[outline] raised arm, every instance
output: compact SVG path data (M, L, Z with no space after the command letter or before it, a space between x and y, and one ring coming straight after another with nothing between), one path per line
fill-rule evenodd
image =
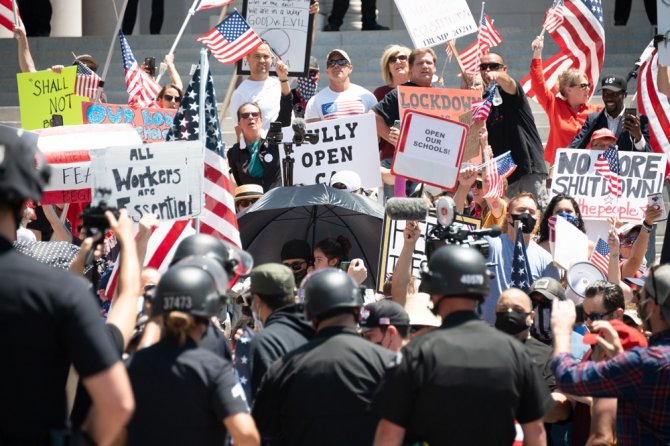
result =
M15 25L13 32L18 45L18 60L21 72L37 72L35 65L30 52L27 36L23 24Z
M421 234L421 230L418 222L414 221L407 221L403 233L403 245L395 266L392 279L392 300L403 306L406 302L408 286L411 278L411 273L412 259L416 244Z
M176 85L179 89L183 91L183 86L181 78L179 74L176 69L174 61L174 54L166 54L164 60L165 66L166 64L168 74L170 78L172 84Z

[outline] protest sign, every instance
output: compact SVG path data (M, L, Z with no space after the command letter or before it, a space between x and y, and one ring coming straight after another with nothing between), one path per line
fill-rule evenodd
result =
M130 217L136 222L146 213L157 214L160 220L173 220L189 218L200 214L202 207L202 186L204 162L201 141L178 141L172 142L102 148L90 151L93 198L94 203L104 200L110 206L127 209Z
M659 64L665 66L665 67L670 66L670 47L668 44L668 39L670 35L670 1L666 0L656 0L657 8L658 25L656 34L664 36L666 40L658 44Z
M608 182L601 174L596 172L594 164L598 157L604 151L576 149L558 149L553 174L551 195L564 194L574 197L578 203L583 219L603 219L614 217L624 221L640 221L643 217L643 209L647 204L647 198L649 194L661 192L663 183L667 155L658 153L619 152L620 175L623 191L622 196L618 198L608 191Z
M392 220L385 213L382 231L382 246L380 252L378 290L383 292L384 278L393 273L404 243L403 238L403 231L405 227L406 221L398 220ZM421 234L417 242L413 253L411 262L412 276L419 278L419 267L422 262L427 260L426 253L426 244L425 242L429 235L437 225L436 213L432 209L425 222L419 222ZM456 214L454 225L458 225L473 230L481 228L481 220Z
M555 242L551 244L554 263L567 271L574 263L588 261L589 244L587 235L564 218L557 215L555 226Z
M122 124L103 124L99 125L84 125L57 127L37 130L39 137L37 143L40 150L45 154L45 158L51 167L51 174L49 183L45 186L41 204L50 204L86 202L91 201L91 192L90 159L88 153L90 149L116 145L142 144L138 134L130 125Z
M455 190L457 186L457 179L461 164L468 126L461 123L442 118L431 116L415 111L408 111L402 124L397 149L395 153L391 170L394 175L399 175L419 182L426 183L448 190Z
M308 71L311 45L310 41L314 24L314 16L309 15L310 0L284 0L280 2L275 0L245 0L243 6L243 15L251 28L265 41L269 44L272 50L289 68L289 76L305 76ZM248 63L244 57L237 65L237 74L250 74ZM274 61L271 69L274 71Z
M132 125L135 129L143 142L164 142L166 136L173 124L173 119L177 110L173 109L148 108L140 107L133 107L123 104L108 104L88 102L82 102L83 124L117 124L124 123Z
M21 117L21 127L28 130L46 128L61 125L69 125L82 124L81 105L87 98L75 95L76 66L64 68L60 74L50 70L17 74L17 80Z
M293 145L293 184L302 184L307 185L323 183L328 184L332 175L338 171L347 170L355 172L360 176L362 188L375 188L381 186L381 177L375 119L372 114L361 114L339 119L314 122L306 124L307 132L319 135L319 140L317 144L311 144ZM294 133L291 127L285 127L283 131L283 141L291 141ZM280 149L281 157L286 160L285 148Z
M415 48L424 47L431 47L478 31L477 25L467 4L466 0L424 0L420 1L412 0L394 0L407 29Z
M471 103L481 98L481 93L476 91L470 90L418 87L402 86L397 86L398 90L398 101L401 119L407 110L417 110L429 115L436 116L453 120L458 120L465 113L471 110Z

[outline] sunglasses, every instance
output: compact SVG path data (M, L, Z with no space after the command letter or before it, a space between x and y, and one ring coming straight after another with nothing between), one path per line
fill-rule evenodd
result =
M571 87L578 87L583 90L590 88L590 83L581 83L579 84L571 85Z
M292 270L295 271L299 271L306 265L306 261L295 261L297 262L288 263L284 263L282 264L288 267Z
M637 236L633 236L631 237L627 237L620 240L620 246L623 247L629 247L633 246L637 238Z
M257 118L261 115L260 114L259 112L248 112L244 113L240 113L240 116L242 119Z
M584 312L584 320L598 321L603 320L604 317L613 313L615 311L613 310L605 313L588 313Z
M482 189L483 187L483 182L479 180L478 180L473 184L473 188L474 187L478 189Z
M332 59L327 61L327 67L330 68L336 66L336 65L341 66L345 66L349 64L349 63L346 59L342 58L343 59Z
M391 56L389 59L389 63L395 63L398 61L405 61L409 58L408 57L407 55L400 55L396 56Z
M488 70L495 71L499 70L504 67L504 65L499 63L481 63L479 66L480 71L484 71Z
M181 96L174 96L166 94L162 97L167 101L174 102L180 102L182 98Z
M247 207L255 203L259 199L240 199L242 200L238 200L237 203L240 207Z

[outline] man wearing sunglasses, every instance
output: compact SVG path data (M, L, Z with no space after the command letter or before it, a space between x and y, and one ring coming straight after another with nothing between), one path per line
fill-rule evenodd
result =
M329 79L329 85L311 98L306 105L305 120L309 122L340 118L348 116L366 113L377 103L376 97L368 90L350 81L350 77L353 67L351 60L345 50L335 49L328 53L326 60L326 73Z
M298 239L288 240L282 247L280 253L281 263L291 269L293 273L296 285L299 286L304 278L311 269L313 265L312 256L312 250L310 246L306 241Z

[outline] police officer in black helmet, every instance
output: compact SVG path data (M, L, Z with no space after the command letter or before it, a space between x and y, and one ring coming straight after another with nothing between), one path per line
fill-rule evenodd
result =
M253 415L264 440L278 440L281 444L318 446L370 446L379 418L368 411L369 402L394 353L361 338L355 330L363 302L360 288L346 273L338 269L328 268L313 272L305 278L302 287L304 293L306 318L311 321L317 332L316 336L306 344L290 352L272 365L262 380L253 408Z
M547 442L541 418L553 405L548 389L521 344L479 319L475 312L477 306L489 293L489 280L485 259L476 249L449 245L436 250L421 272L423 290L431 295L435 310L443 319L442 326L415 339L403 349L394 367L389 370L371 406L372 411L382 418L378 426L374 444L387 446L402 445L404 440L425 441L432 445L511 445L515 438L515 419L522 425L525 445L543 445Z
M218 263L209 259L196 258L188 262L182 262L168 269L157 285L152 310L161 314L166 335L160 342L134 354L129 363L128 370L137 403L137 409L128 426L128 445L158 444L163 445L225 445L227 431L231 435L236 445L258 445L260 441L244 393L230 362L198 346L208 326L209 318L219 310L222 302L222 290L217 278L225 274Z

